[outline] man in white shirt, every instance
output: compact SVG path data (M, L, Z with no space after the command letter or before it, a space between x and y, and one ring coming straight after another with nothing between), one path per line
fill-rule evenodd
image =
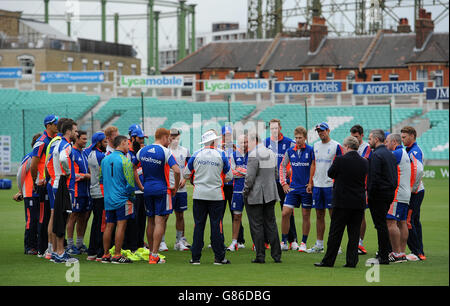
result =
M321 141L315 143L313 147L315 158L315 165L316 165L313 178L313 206L316 210L316 214L317 220L316 225L317 239L315 244L312 248L307 250L308 253L320 253L324 252L324 247L323 240L325 229L325 209L328 209L331 216L332 211L332 194L333 180L329 178L327 173L333 162L336 156L342 155L342 148L340 144L330 138L330 128L326 122L319 123L315 129L318 134Z
M185 167L190 154L188 149L179 145L181 135L179 129L170 129L170 138L171 142L169 148L174 156L182 174L180 180L179 188L176 194L172 198L173 209L175 210L176 221L175 225L176 229L176 242L173 249L183 251L189 250L190 246L185 237L185 230L184 213L187 209L188 203L187 198L186 181L183 177ZM171 186L175 180L174 178L173 171L170 171L169 177Z
M224 196L223 187L224 183L232 180L233 174L228 159L223 151L217 148L219 137L214 130L209 130L202 135L202 148L194 153L189 160L184 173L184 178L187 179L193 176L193 183L195 187L193 194L193 214L195 225L193 243L191 248L192 258L190 263L198 265L200 262L201 255L204 244L204 231L208 215L210 219L211 231L211 244L215 257L214 264L219 265L231 263L225 257L225 249L222 222L222 214L225 197Z

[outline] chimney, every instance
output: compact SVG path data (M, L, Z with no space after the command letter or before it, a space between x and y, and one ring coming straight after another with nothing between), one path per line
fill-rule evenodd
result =
M297 36L302 37L308 37L310 36L310 32L307 28L307 24L304 22L298 22L297 35Z
M327 36L328 32L327 27L325 24L325 19L321 17L315 16L314 15L310 29L310 41L309 52L313 53L316 52L323 38Z
M400 18L399 23L399 25L397 27L397 33L409 33L411 32L411 28L408 22L408 19L406 18Z
M433 32L434 28L434 23L431 18L431 13L426 11L426 10L421 8L419 11L419 16L417 20L415 21L416 43L416 49L420 49L423 47L426 40L430 33Z

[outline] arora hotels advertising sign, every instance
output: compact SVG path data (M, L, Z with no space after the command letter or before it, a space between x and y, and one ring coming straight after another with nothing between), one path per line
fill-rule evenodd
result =
M353 94L356 95L408 95L424 93L425 82L408 81L401 82L403 81L395 82L371 82L353 83Z
M245 92L266 92L270 91L269 80L265 79L226 79L224 80L205 80L203 84L203 91L207 93L222 93Z
M274 89L275 93L286 94L298 94L321 93L337 93L342 92L342 82L338 81L314 81L292 82L288 82L283 81L279 82L275 82Z

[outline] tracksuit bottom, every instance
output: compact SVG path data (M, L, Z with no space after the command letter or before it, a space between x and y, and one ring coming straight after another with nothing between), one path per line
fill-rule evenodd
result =
M202 251L204 244L204 233L208 215L210 219L211 235L211 245L215 256L215 260L220 261L224 260L225 256L225 248L222 221L224 200L217 201L193 199L193 215L195 224L193 238L193 242L191 247L192 259L195 260L200 260Z
M104 254L103 241L103 234L106 225L105 221L104 198L98 198L92 199L93 203L92 213L93 217L91 227L89 245L88 252L88 256L97 255L97 258L101 258Z

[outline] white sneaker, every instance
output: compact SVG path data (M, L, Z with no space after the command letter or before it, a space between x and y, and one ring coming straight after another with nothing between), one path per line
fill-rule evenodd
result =
M182 237L180 241L183 245L189 249L191 248L191 243L190 245L185 237Z
M239 250L240 249L244 249L245 248L245 244L241 243L239 243L237 245Z
M161 242L159 247L159 251L161 252L164 251L168 251L168 248L165 242Z
M311 248L306 250L307 253L324 253L324 247L320 247L316 245L315 245Z
M420 258L414 254L412 253L408 255L407 254L406 259L409 261L420 261Z
M231 243L229 247L228 246L227 251L229 251L233 252L238 250L238 244L236 243Z
M281 245L281 250L284 251L288 251L289 249L289 245L285 243L283 241L279 244Z
M189 248L185 246L181 240L179 242L175 243L174 248L174 250L181 251L185 251L189 250Z
M290 249L293 250L297 251L299 250L299 246L297 242L295 241L290 244Z
M305 252L307 251L307 247L305 243L303 242L302 241L298 250L300 252Z
M343 252L341 247L339 247L338 254L342 254Z

